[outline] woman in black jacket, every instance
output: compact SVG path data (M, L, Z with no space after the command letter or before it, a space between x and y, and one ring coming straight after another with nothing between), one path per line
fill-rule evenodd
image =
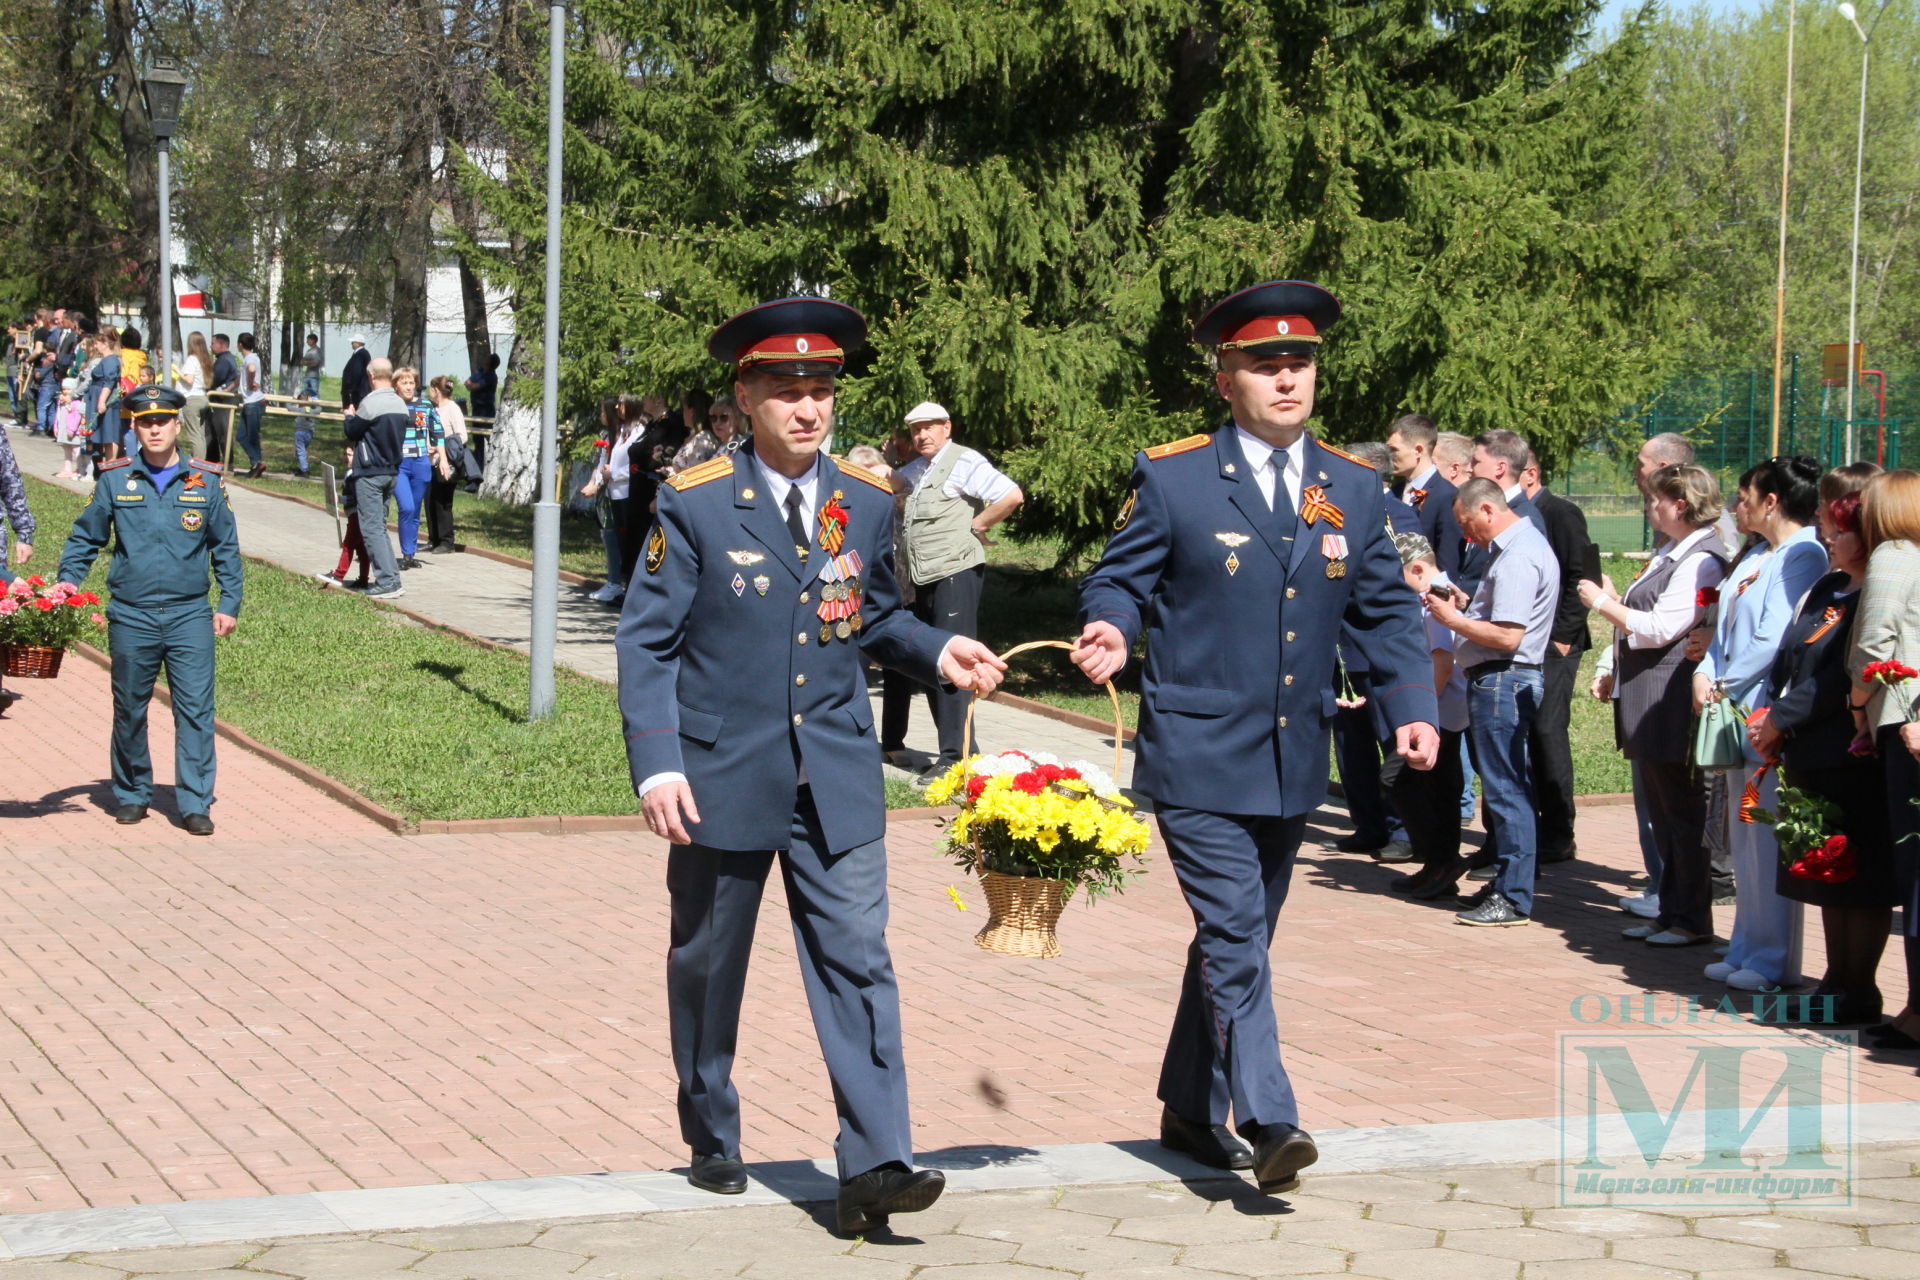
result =
M1892 842L1887 821L1884 771L1876 758L1851 754L1856 729L1847 705L1851 680L1845 664L1867 561L1859 529L1859 493L1844 490L1854 479L1833 473L1823 482L1823 493L1841 489L1840 497L1821 503L1820 525L1832 570L1811 588L1785 636L1768 678L1772 705L1766 718L1748 732L1762 759L1782 758L1785 783L1835 805L1853 863L1852 876L1833 883L1791 875L1787 864L1805 851L1784 849L1775 889L1781 896L1821 909L1828 959L1826 972L1814 994L1834 997L1834 1023L1877 1023L1883 999L1874 979L1888 935L1894 894Z

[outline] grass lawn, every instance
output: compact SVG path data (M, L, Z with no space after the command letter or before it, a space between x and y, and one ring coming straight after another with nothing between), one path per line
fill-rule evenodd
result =
M299 497L323 504L324 490L317 467L322 461L341 467L345 442L340 422L321 421L309 450L315 478L303 480L294 475L293 418L272 412L266 415L262 431L263 456L270 473L262 479L239 481L245 486ZM487 497L461 492L454 499L455 532L459 542L530 560L532 508L512 506ZM599 527L593 518L562 509L560 567L598 581L604 578L606 563Z
M525 656L470 643L350 594L320 590L308 580L258 561L249 561L241 625L219 648L216 701L221 717L252 736L325 773L396 812L415 820L635 813L614 689L563 668L556 672L556 714L538 725L525 722L529 669ZM57 549L86 500L66 490L29 477L30 497L47 550ZM920 794L901 782L888 787L889 807L917 806ZM86 585L104 595L108 557L102 555Z

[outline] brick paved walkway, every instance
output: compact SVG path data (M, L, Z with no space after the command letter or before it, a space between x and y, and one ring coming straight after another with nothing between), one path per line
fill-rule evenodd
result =
M1068 1280L1194 1280L1341 1275L1403 1280L1750 1280L1823 1276L1909 1280L1920 1273L1920 1146L1860 1153L1852 1206L1824 1208L1784 1201L1738 1208L1634 1207L1560 1208L1551 1168L1483 1167L1313 1178L1284 1200L1260 1196L1244 1181L1170 1182L949 1194L929 1211L894 1219L895 1232L849 1241L829 1233L826 1206L773 1205L632 1215L588 1221L514 1223L117 1251L0 1264L0 1280L245 1280L268 1276L310 1280L562 1280L720 1280Z

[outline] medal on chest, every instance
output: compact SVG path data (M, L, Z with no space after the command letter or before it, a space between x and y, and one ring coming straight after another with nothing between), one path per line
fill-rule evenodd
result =
M848 639L864 625L860 614L863 586L859 576L864 566L857 551L849 551L843 555L833 553L819 571L820 599L816 614L822 621L820 636L823 643L829 638ZM823 545L825 545L824 516L823 510Z

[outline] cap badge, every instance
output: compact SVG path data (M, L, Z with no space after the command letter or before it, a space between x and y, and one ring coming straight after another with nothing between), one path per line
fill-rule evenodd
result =
M1290 333L1290 326L1287 320L1282 319L1276 322L1276 332L1280 334L1285 334Z
M804 354L810 350L810 344L806 338L802 337L795 340L795 347L797 352Z

